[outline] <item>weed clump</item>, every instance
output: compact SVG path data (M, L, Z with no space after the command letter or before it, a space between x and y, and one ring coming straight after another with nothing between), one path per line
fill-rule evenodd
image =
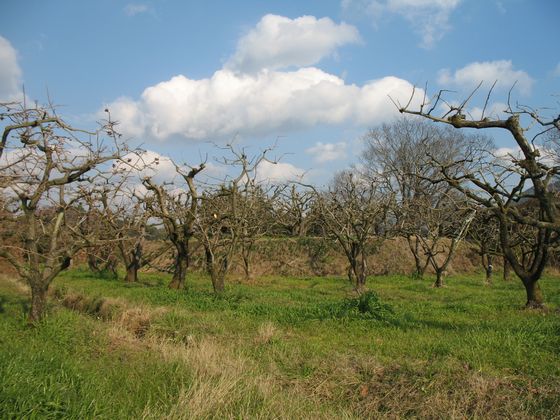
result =
M395 315L393 310L388 304L381 302L378 295L372 291L367 291L355 297L346 299L340 303L333 305L333 314L332 318L345 318L372 319L380 321L389 321L393 319Z

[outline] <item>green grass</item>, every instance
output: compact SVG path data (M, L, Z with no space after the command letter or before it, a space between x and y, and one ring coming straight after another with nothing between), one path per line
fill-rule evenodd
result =
M474 277L451 277L444 289L433 289L430 282L395 276L369 278L368 286L375 292L360 300L354 296L348 282L339 278L294 278L266 277L249 284L230 282L224 296L214 297L208 278L196 274L189 277L187 290L177 291L166 288L169 277L143 273L141 283L131 285L115 280L95 278L85 271L77 270L65 273L53 283L56 298L46 320L34 329L25 328L23 311L26 300L5 284L0 290L0 374L5 385L0 395L0 417L96 417L100 418L147 417L245 418L249 417L324 418L355 418L384 416L459 417L560 417L560 285L556 277L541 280L548 307L545 311L523 311L524 293L520 283L497 280L490 288ZM62 304L80 309L76 312L63 308Z

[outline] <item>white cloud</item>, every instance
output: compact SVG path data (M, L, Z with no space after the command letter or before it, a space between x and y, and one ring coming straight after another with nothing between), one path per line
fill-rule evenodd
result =
M498 158L509 158L511 159L512 157L516 158L520 156L521 151L518 147L514 148L508 147L503 147L495 149L493 154Z
M365 2L357 0L342 0L342 8L348 8L353 4L360 8L364 8L366 12L372 17L375 25L387 14L396 14L403 17L411 24L413 28L421 37L420 46L428 49L433 47L437 41L441 39L450 28L449 19L451 14L459 5L461 0L369 0Z
M350 43L355 43L360 41L358 30L353 26L343 23L337 24L329 18L317 18L313 16L304 16L293 19L276 15L268 14L261 19L254 29L240 39L235 53L226 64L226 68L241 72L254 72L264 69L278 69L293 66L303 67L316 64L322 59L333 54L338 47Z
M510 89L515 84L520 93L527 96L531 91L534 80L524 71L514 69L511 60L499 60L487 62L473 62L462 68L452 72L448 69L441 69L438 76L438 83L444 86L456 85L466 89L474 89L481 81L485 82L485 87L488 88L497 80L496 88L501 89Z
M177 176L176 168L172 160L168 157L147 149L141 153L130 153L124 156L120 162L115 163L113 168L114 172L128 173L139 182L145 178L152 178L157 182L172 182Z
M229 70L218 70L211 78L195 80L180 75L146 89L137 102L123 97L108 105L113 119L120 122L119 130L126 135L139 137L145 134L154 138L164 139L172 135L178 135L192 139L213 139L233 136L237 134L258 135L273 133L280 134L286 131L326 124L355 123L366 126L386 121L396 115L396 110L387 95L405 103L412 92L412 85L404 80L393 77L387 77L369 82L360 87L352 84L345 84L342 79L316 68L303 68L292 72L280 72L264 70L256 74L237 74Z
M7 102L22 99L21 90L21 79L22 73L17 61L17 52L8 40L0 35L0 63L2 63L0 66L0 101L5 101Z
M124 8L124 13L128 16L135 16L135 15L147 12L149 9L147 5L143 4L129 3Z
M141 111L136 102L129 98L123 97L118 98L105 108L110 110L110 115L112 120L118 123L116 130L119 133L138 138L143 135L146 129L146 123L144 120L145 115ZM96 114L99 119L103 119L107 118L107 115L100 111Z
M493 153L499 163L503 165L509 164L524 159L523 154L520 148L516 146L517 147L505 147L497 148ZM537 145L533 147L536 147L538 149L540 156L537 160L542 164L551 166L558 164L558 153L552 148L548 147L545 145Z
M179 75L145 89L139 99L121 97L105 107L110 109L112 118L120 123L118 130L126 136L165 139L171 136L181 136L188 139L220 140L236 136L281 135L289 131L324 125L357 124L365 128L392 119L397 113L388 96L406 103L414 86L406 81L395 77L388 77L368 82L361 86L346 83L341 78L314 67L300 67L289 72L281 67L309 65L332 53L339 45L360 40L356 28L343 23L337 24L327 18L319 19L309 16L293 19L272 15L264 16L257 26L240 40L237 51L224 67L205 79L191 79L184 75Z
M342 159L346 158L346 143L342 142L334 143L326 143L318 142L312 147L306 149L306 153L312 155L315 162L319 163L323 163L335 160Z
M282 162L274 163L265 160L260 163L256 169L256 178L257 182L268 182L277 183L301 180L305 173L303 169L297 167L289 163Z
M486 107L484 111L484 115L482 115L483 108L479 107L474 107L468 111L468 117L474 120L479 120L483 118L499 119L503 118L507 118L509 116L505 112L508 108L507 104L500 102L495 102Z
M168 189L172 194L181 193L187 190L186 184L183 178L177 171L175 164L171 158L151 150L146 150L140 153L132 152L126 155L119 161L114 163L112 169L113 174L120 175L128 177L127 183L128 189L134 191L138 194L145 195L147 191L141 181L146 178L151 178L155 183L168 185ZM211 162L206 162L204 170L197 175L196 180L208 185L218 180L224 179L228 168ZM187 173L191 167L182 162L176 162L179 168L182 173ZM193 165L197 166L202 162L198 162Z

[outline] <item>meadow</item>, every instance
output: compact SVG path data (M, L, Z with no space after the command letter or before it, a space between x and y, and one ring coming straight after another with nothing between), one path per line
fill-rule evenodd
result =
M481 275L451 276L443 289L431 288L432 279L417 280L404 276L378 276L367 279L370 292L357 297L348 281L339 277L313 277L303 278L268 276L249 281L229 281L226 292L218 297L212 293L209 279L203 274L189 274L186 291L169 290L167 275L142 274L140 283L129 284L109 278L95 277L85 270L76 269L64 273L53 283L47 317L34 327L27 327L25 313L29 301L21 285L6 277L0 278L0 418L358 418L411 417L444 418L560 418L560 283L553 275L540 280L548 304L545 310L523 310L525 294L520 282L497 279L491 286L483 286Z

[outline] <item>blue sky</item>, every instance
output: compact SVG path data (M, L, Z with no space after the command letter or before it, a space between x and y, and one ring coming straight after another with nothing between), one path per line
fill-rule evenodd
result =
M270 175L283 178L305 170L311 180L320 183L327 181L333 171L355 163L361 149L361 138L367 129L391 120L396 113L387 96L405 100L414 85L458 90L457 100L481 80L499 83L492 99L496 113L502 109L512 83L517 82L513 97L521 103L538 107L558 107L560 91L560 24L560 2L553 0L438 0L182 1L54 0L20 1L7 2L0 17L0 99L7 100L17 96L23 83L29 97L44 102L48 92L62 114L78 126L91 126L108 106L126 137L155 153L194 164L207 154L214 154L209 142L223 143L233 140L256 151L275 142L282 164L266 168ZM500 132L493 133L498 147L512 147L511 141Z

